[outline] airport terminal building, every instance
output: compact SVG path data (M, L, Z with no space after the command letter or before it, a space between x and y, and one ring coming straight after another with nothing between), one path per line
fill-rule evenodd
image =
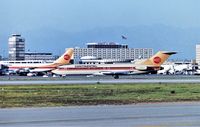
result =
M13 34L9 37L8 41L9 53L8 51L9 56L9 60L11 61L15 61L32 60L54 60L58 57L52 55L52 53L44 52L25 52L25 38L24 38L19 34Z
M85 56L93 56L97 58L104 59L117 59L121 60L130 59L145 59L150 58L153 54L153 49L151 48L129 48L127 44L121 44L110 42L112 43L98 43L94 42L96 43L87 43L87 48L82 48L76 47L74 50L74 59L78 59Z
M25 52L25 60L54 60L57 58L51 54L53 53L38 52Z

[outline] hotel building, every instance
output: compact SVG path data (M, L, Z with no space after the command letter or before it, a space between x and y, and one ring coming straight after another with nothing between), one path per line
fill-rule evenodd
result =
M129 48L127 44L108 43L107 43L87 43L87 48L80 48L76 47L74 50L74 58L77 59L78 59L85 56L93 56L97 58L104 59L116 59L120 60L131 59L145 59L150 58L153 54L153 49L151 48Z

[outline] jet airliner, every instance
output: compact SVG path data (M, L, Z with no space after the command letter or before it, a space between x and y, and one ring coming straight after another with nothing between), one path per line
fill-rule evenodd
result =
M55 69L59 66L66 65L64 64L69 64L73 54L73 49L71 48L69 48L65 53L56 60L54 62L50 63L43 62L39 61L0 61L0 64L4 65L8 67L8 70L16 72L21 70L23 72L40 73L38 72L47 72L51 71Z
M120 78L119 77L119 75L123 75L140 74L155 73L159 70L161 69L161 65L167 60L170 55L175 54L177 53L175 52L160 51L150 58L146 60L144 60L134 63L124 63L106 64L91 64L87 65L83 64L75 64L60 66L56 69L51 71L54 73L60 75L111 75L116 79Z

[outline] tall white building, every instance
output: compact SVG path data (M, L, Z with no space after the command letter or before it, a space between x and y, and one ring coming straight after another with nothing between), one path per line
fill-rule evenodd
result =
M124 44L123 45L115 43L87 43L87 48L75 48L74 51L74 57L75 59L80 58L84 56L92 56L103 59L120 59L118 60L127 59L139 59L137 58L145 59L151 57L153 54L153 49L151 48L128 48L128 45Z
M18 34L12 34L11 38L10 36L8 40L9 54L9 60L24 60L25 46L25 39Z
M196 47L196 63L200 64L200 44L197 44Z

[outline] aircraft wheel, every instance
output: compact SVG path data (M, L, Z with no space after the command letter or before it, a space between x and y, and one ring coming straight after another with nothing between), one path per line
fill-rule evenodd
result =
M119 79L119 75L114 75L114 79Z

